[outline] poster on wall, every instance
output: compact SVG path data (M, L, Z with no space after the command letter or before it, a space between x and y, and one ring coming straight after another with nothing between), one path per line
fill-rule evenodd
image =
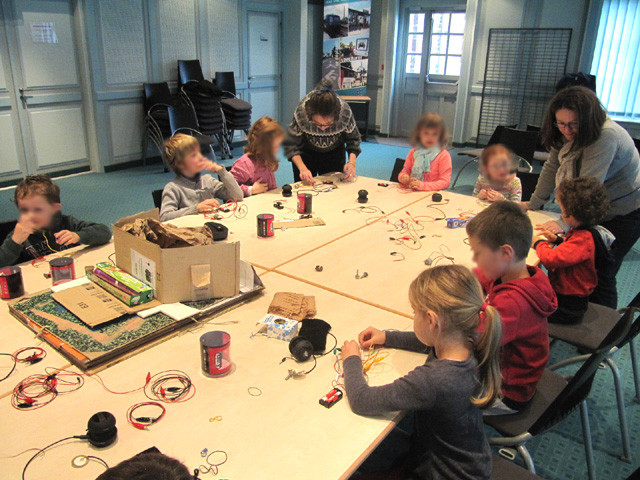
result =
M323 79L329 79L339 95L365 95L367 82L369 45L371 0L350 1L338 0L325 0L323 28L323 58L322 73Z

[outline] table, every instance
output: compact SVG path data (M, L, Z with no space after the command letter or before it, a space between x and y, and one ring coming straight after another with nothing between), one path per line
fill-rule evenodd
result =
M370 96L355 96L341 95L340 97L350 106L356 122L361 121L365 124L364 125L362 136L362 140L366 140L368 135L369 117L369 108L371 100Z
M464 229L447 230L442 221L426 223L422 249L413 251L389 242L388 221L411 215L440 215L431 206L431 193L421 192L401 193L396 184L381 188L379 180L361 177L354 183L337 183L336 176L332 176L339 188L313 197L314 214L325 219L327 226L279 230L272 239L257 238L255 216L259 213L274 213L276 218L297 217L292 211L274 209L273 202L284 199L287 208L295 208L295 197L283 199L278 190L246 199L248 217L221 220L231 229L230 239L241 239L241 258L253 263L266 287L265 294L204 324L194 325L129 355L98 372L110 389L124 391L143 383L147 372L156 373L165 369L179 369L189 373L197 388L196 396L184 404L167 405L166 417L147 431L138 431L126 422L125 413L130 405L147 399L141 392L118 396L105 391L95 379L88 378L80 391L57 397L49 406L30 412L18 411L9 406L12 386L27 375L43 372L45 366L67 367L69 363L50 346L46 360L34 366L23 366L0 386L1 433L10 440L0 446L0 468L8 478L18 478L29 455L3 459L31 447L41 447L65 436L84 433L88 416L102 409L116 414L120 439L108 449L97 450L80 441L68 441L37 458L30 466L28 478L41 478L55 471L67 479L96 477L103 469L94 461L82 469L71 469L70 460L77 455L97 455L112 465L152 446L186 463L193 470L201 461L200 450L224 449L230 455L227 463L220 467L219 478L284 478L283 471L311 479L348 478L400 419L399 413L370 418L353 415L345 399L329 410L319 406L318 399L330 390L334 375L332 355L319 358L316 369L303 379L284 380L289 368L301 368L290 361L279 363L288 353L286 342L250 335L278 290L315 295L319 317L329 322L340 344L369 325L409 331L412 321L407 299L408 284L425 266L423 260L443 243L449 247L456 262L470 265L470 252L464 242ZM234 371L224 378L206 378L200 371L198 339L203 332L222 328L231 334ZM390 382L424 362L424 355L392 350L388 358L368 375L372 385ZM10 316L5 307L0 310L0 349L10 352L34 343L32 333ZM468 211L477 212L483 207L473 198L444 191L445 204L437 204L448 217ZM75 249L76 271L104 260L114 251L113 243L94 249ZM24 266L25 287L30 294L51 286L42 275L47 266ZM368 206L379 206L386 214L358 213L357 191L364 188L370 192ZM203 215L193 215L170 221L179 226L201 225L207 221ZM534 223L553 217L549 212L533 212ZM260 397L251 397L246 390L253 385L263 390ZM404 261L394 262L389 251L402 251ZM368 278L355 280L355 269L368 272ZM223 421L208 422L219 414ZM314 271L317 264L323 265L323 272Z

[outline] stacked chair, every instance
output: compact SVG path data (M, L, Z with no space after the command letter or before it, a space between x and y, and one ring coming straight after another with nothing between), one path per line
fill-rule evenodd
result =
M234 72L230 72L215 72L214 84L222 91L222 96L221 105L225 117L227 130L226 133L226 141L231 145L235 130L243 131L246 135L251 125L252 104L236 97L236 90Z
M170 123L172 134L181 133L187 134L195 137L201 145L201 149L203 153L213 152L213 156L215 161L215 155L212 144L217 140L214 137L204 134L200 131L196 113L192 105L188 104L177 105L168 109Z
M197 130L202 135L213 137L217 139L223 159L232 157L227 140L227 127L221 103L223 92L212 83L205 80L198 60L178 60L178 65L180 93L182 100L187 104L191 106L197 117Z
M171 136L172 132L170 127L168 109L175 105L175 100L170 92L167 82L161 82L159 83L144 83L144 102L145 112L143 146L143 165L146 165L146 156L148 141L150 140L156 146L165 166L165 171L169 170L163 155L163 147L165 140Z

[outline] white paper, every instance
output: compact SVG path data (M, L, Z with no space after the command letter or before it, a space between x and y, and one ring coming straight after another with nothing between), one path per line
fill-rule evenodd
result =
M148 258L131 248L131 274L139 280L156 290L156 263L152 261Z
M54 22L36 22L34 23L30 23L30 30L31 38L33 43L55 44L59 43L56 31Z
M58 292L70 288L85 284L90 283L90 280L86 277L82 277L57 285L51 287L52 292Z
M199 310L180 303L175 303L171 304L164 304L145 310L137 312L137 315L143 318L146 318L151 315L161 312L169 316L175 320L179 321L193 316L199 312Z

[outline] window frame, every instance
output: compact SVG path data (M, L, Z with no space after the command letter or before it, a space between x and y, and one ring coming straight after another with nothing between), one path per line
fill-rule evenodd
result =
M432 56L441 57L445 57L445 73L449 57L455 57L460 59L462 69L462 59L464 51L464 29L462 33L451 33L451 14L460 13L465 14L465 30L466 28L466 10L454 9L438 9L429 10L429 18L431 22L427 50L427 59L425 76L428 83L457 83L461 75L429 74L429 68ZM444 54L431 54L432 38L435 35L446 35L447 39L447 52ZM433 16L437 14L449 14L449 21L446 33L442 32L433 32ZM463 47L461 54L449 54L448 51L450 39L451 36L461 36L463 41Z

